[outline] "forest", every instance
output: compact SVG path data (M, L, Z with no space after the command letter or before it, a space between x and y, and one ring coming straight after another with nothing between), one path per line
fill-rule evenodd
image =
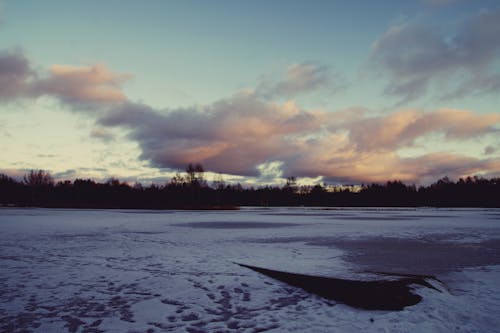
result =
M240 184L227 184L221 179L210 184L205 180L203 166L190 164L186 169L185 174L178 174L165 184L153 184L145 187L139 183L131 185L114 178L102 183L89 179L80 179L60 181L56 182L48 172L41 170L33 170L26 174L22 180L17 180L4 174L0 174L0 206L25 207L78 208L159 209L237 209L242 206L307 206L330 207L500 207L500 178L487 179L475 176L453 181L446 177L426 186L407 185L398 180L388 181L383 184L374 184L363 185L355 191L349 188L322 185L306 186L298 186L294 177L288 178L284 186L244 187Z

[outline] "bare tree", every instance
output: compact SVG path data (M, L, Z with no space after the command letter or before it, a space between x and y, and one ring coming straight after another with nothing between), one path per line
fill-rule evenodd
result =
M27 185L31 187L53 186L54 184L54 180L52 176L46 171L42 170L34 171L36 170L31 170L28 174L23 177L23 182Z
M186 169L187 177L187 181L192 185L204 185L205 181L204 180L204 171L205 171L203 167L200 163L194 164L194 166L191 162L187 167Z
M223 177L222 174L218 174L213 181L213 188L214 188L219 191L220 191L224 190L225 186L226 185Z
M292 192L296 192L297 190L297 181L296 177L292 176L286 178L286 182L285 189Z

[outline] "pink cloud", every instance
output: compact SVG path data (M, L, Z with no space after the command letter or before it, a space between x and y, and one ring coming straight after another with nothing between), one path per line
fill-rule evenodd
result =
M496 131L494 126L500 123L500 114L477 114L466 110L444 109L439 110L430 112L423 112L414 110L402 111L383 116L366 118L352 122L349 126L350 138L353 144L356 144L359 150L377 151L382 150L391 150L401 147L413 145L416 139L430 133L437 132L443 133L446 137L454 139L464 139L484 134L490 132Z
M341 150L331 152L323 157L316 152L306 153L292 164L287 164L286 173L299 176L322 175L329 179L338 181L360 183L380 182L395 179L410 183L422 183L431 182L446 176L453 178L465 177L470 175L481 174L487 175L500 173L500 159L482 159L456 154L441 152L426 154L409 158L403 158L394 151L388 151L379 153L369 152L359 152L347 149Z
M101 64L86 66L52 65L47 73L35 71L31 63L21 51L0 51L0 101L8 101L18 98L36 98L42 96L48 96L53 97L70 106L79 109L83 107L95 107L120 103L127 99L122 90L122 86L129 77L128 75L114 73Z
M131 138L139 142L143 151L143 158L150 160L155 166L181 168L192 161L202 163L206 168L213 171L247 175L257 175L257 165L294 152L293 137L307 135L320 128L326 116L324 112L315 112L302 110L293 103L278 104L262 102L253 95L239 94L215 103L202 109L181 109L162 112L141 104L125 103L99 120L102 126L121 126L129 129Z
M126 97L121 89L122 84L128 79L127 75L113 73L100 63L95 65L78 67L66 65L55 65L51 66L48 77L33 82L30 87L30 93L35 96L48 95L56 97L68 104L83 104L90 103L107 104L125 101Z
M445 140L468 143L486 134L498 132L500 117L499 113L481 114L466 110L442 109L426 112L415 110L404 110L374 117L366 108L353 108L336 112L303 109L293 102L274 103L258 93L239 93L206 106L160 110L128 100L121 88L129 76L112 72L103 65L80 66L53 65L47 74L36 74L22 53L0 53L0 99L9 101L15 98L46 96L54 97L74 109L97 110L95 114L97 126L90 135L105 142L113 139L109 127L120 127L128 132L128 137L139 144L142 159L149 161L154 167L183 169L189 163L202 163L207 170L237 175L258 176L263 165L280 165L284 176L314 177L321 176L334 179L355 182L385 181L389 179L399 179L405 181L421 181L446 176L462 176L475 173L500 174L500 162L494 155L495 149L487 149L490 158L481 159L468 156L435 151L439 149L438 144L431 152L410 158L401 157L400 149L413 146L419 140L424 140L432 134L440 134ZM315 67L289 67L282 88L297 93L308 87L323 85L322 71Z
M183 169L187 163L202 163L209 171L251 176L258 176L260 164L280 162L285 176L289 175L313 177L322 176L351 181L385 181L389 179L399 179L405 181L417 181L429 176L462 175L468 172L489 172L498 167L494 159L481 160L466 156L441 153L423 155L412 158L402 158L397 151L402 148L412 146L416 140L432 133L442 133L446 137L465 142L496 130L495 126L500 123L500 117L496 114L478 114L464 110L443 109L430 112L412 110L395 112L389 115L370 117L364 109L357 109L335 113L302 109L292 102L280 104L262 101L254 94L238 94L203 108L192 108L172 110L156 110L141 104L125 103L100 119L101 126L119 126L128 129L130 139L138 142L142 150L142 158L159 167Z

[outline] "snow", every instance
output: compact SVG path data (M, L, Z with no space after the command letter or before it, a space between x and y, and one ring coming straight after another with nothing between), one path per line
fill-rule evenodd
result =
M137 211L115 210L25 209L0 208L0 332L333 332L447 332L451 331L490 332L500 327L500 293L500 209L393 209L245 208L239 211ZM233 262L292 272L355 279L382 278L373 271L427 274L435 275L442 283L434 282L440 291L415 285L415 292L423 297L423 302L399 312L360 310L315 296L237 265Z

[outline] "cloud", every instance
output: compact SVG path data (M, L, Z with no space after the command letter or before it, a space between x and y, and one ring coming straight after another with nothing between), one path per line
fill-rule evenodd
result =
M28 169L0 169L0 174L3 174L14 179L18 181L22 181L24 176L31 171Z
M104 142L110 142L114 140L114 135L108 130L110 129L99 127L95 127L97 128L92 129L90 133L90 137L96 139L101 140Z
M490 145L489 145L484 148L484 153L485 155L489 155L494 154L497 150L496 148Z
M71 169L67 169L63 171L57 172L51 172L52 176L58 181L63 181L71 179L92 179L98 181L105 181L111 177L110 169L99 167L93 168L81 167L79 168ZM96 175L100 175L97 178Z
M302 63L289 66L286 72L284 79L276 84L273 90L274 94L288 97L296 95L300 93L307 92L326 86L328 82L328 68L325 66L320 66L309 63Z
M258 175L257 165L294 153L293 141L295 136L308 135L320 128L325 113L300 110L294 103L275 104L261 101L252 94L238 94L230 98L221 100L211 105L201 109L194 108L158 111L142 104L126 103L99 120L101 126L120 126L130 129L130 138L138 142L142 150L142 158L150 161L156 166L182 169L190 162L200 162L210 171L252 176Z
M284 175L294 175L300 177L309 176L314 174L323 175L325 180L346 183L361 183L384 182L388 180L395 179L410 183L428 183L446 176L457 178L477 174L492 174L500 171L500 159L480 159L463 155L440 152L431 153L413 157L400 157L396 151L374 152L360 152L348 146L341 149L326 150L332 142L322 142L315 151L308 151L293 163L284 163L285 168Z
M432 133L440 133L449 139L464 142L497 130L496 125L500 123L500 114L478 114L465 110L444 109L428 112L409 110L398 111L390 115L370 117L365 109L359 108L332 113L302 109L292 102L278 104L261 100L254 94L238 94L205 107L168 110L156 110L146 105L133 103L124 103L98 120L100 126L121 127L129 130L129 138L139 143L142 153L141 158L150 162L154 167L182 169L189 163L202 163L208 171L247 176L257 176L273 166L273 175L280 171L285 176L312 177L323 176L345 181L384 181L388 179L398 179L406 181L417 181L433 176L462 175L468 172L486 172L500 165L465 156L442 153L436 153L408 158L399 157L398 150L413 145L417 139L424 138Z
M4 22L4 14L5 16L4 11L5 13L4 8L4 1L2 0L0 0L0 27Z
M414 175L414 181L427 182L435 181L436 179L448 176L455 179L472 175L486 173L494 173L500 170L500 159L482 159L455 154L445 153L433 153L418 157L402 159L403 165L406 169L411 170Z
M122 91L122 85L130 77L126 75L113 73L102 64L87 66L52 65L47 73L37 73L21 51L1 51L0 56L0 101L6 102L19 98L36 98L42 96L49 96L55 98L68 105L77 109L109 105L125 101L126 97Z
M290 67L282 80L267 87L268 95L264 94L263 86L252 92L241 92L206 106L159 110L147 105L130 101L123 93L122 86L128 77L111 71L101 64L83 67L55 65L47 72L36 72L20 51L0 52L0 101L9 101L18 98L35 98L41 96L49 96L57 99L73 110L95 110L96 126L89 135L107 142L113 139L111 128L120 128L127 131L129 139L137 143L141 151L141 159L158 168L184 169L188 163L202 163L207 171L244 176L259 176L263 179L273 179L279 176L317 177L321 176L338 181L353 182L385 181L389 179L418 182L443 176L461 176L475 173L500 174L500 161L494 158L480 159L462 155L439 152L439 142L431 153L412 157L401 157L399 151L436 133L449 140L468 143L485 134L497 132L500 121L500 114L479 114L468 110L442 109L426 112L415 110L402 110L380 116L373 116L368 109L359 107L333 112L303 109L292 101L278 103L270 101L269 96L280 97L304 93L327 86L330 79L325 68L307 63ZM418 78L416 86L422 83L424 88L432 81L424 75L433 64L420 64L424 74L412 71L418 62L414 59L400 59L396 57L392 66L397 69L394 75L409 79ZM482 61L467 60L467 64L481 68ZM426 34L429 46L433 40L439 46L442 41ZM493 57L487 49L479 53L487 60ZM492 73L475 79L493 79ZM437 65L433 67L439 74L442 67ZM415 53L432 51L421 51L417 44Z
M409 141L401 145L391 143L382 148L373 145L369 142L358 142L351 133L357 127L353 124L346 124L335 132L327 132L322 136L312 139L306 139L296 146L296 153L287 155L283 161L283 176L312 177L318 175L325 176L324 180L347 183L355 183L384 182L391 179L398 179L406 182L427 183L444 176L459 177L476 174L491 174L500 171L500 159L482 159L439 151L410 157L401 157L398 151L401 148L409 146L413 143ZM476 138L477 132L469 131L463 133L459 131L461 135L456 139L463 142ZM423 129L418 137L423 139L429 131ZM387 125L391 124L394 120L382 118L381 123L385 119ZM446 128L435 129L434 131L446 132ZM439 143L435 143L435 149L439 149ZM379 128L375 126L375 132L379 132ZM395 112L405 114L405 111ZM365 131L374 131L370 128ZM372 138L377 139L376 134ZM363 147L362 143L368 145ZM390 126L380 126L386 128Z
M128 76L114 73L109 70L102 64L98 64L90 66L84 66L54 65L50 67L49 75L32 83L29 88L29 93L35 96L47 95L55 97L67 104L74 105L99 104L107 104L125 101L126 97L121 89L122 84L127 80Z
M278 97L284 97L288 98L321 90L331 89L334 92L345 86L345 83L338 73L333 73L329 67L312 62L301 63L290 65L287 69L283 78L277 82L264 81L256 88L256 94L265 98Z
M0 51L0 101L10 101L23 95L29 80L33 77L34 73L31 69L29 62L25 56L19 51Z
M465 139L475 137L480 135L497 131L495 125L500 123L500 114L487 114L481 115L465 110L442 109L431 112L421 112L414 110L396 112L392 114L379 117L371 117L352 122L350 125L349 135L352 143L356 144L359 150L368 150L372 151L391 150L401 147L413 145L416 139L429 133L436 132L443 133L448 139Z
M390 27L373 45L368 65L377 72L387 75L389 80L385 90L385 94L399 97L403 103L422 97L429 92L439 98L448 99L478 94L498 93L500 89L500 74L496 65L499 59L500 45L500 9L491 11L484 11L463 23L458 32L451 36L446 34L438 27L429 25L425 22L419 21L408 22Z
M453 3L460 1L458 0L422 0L422 3L427 5L434 6L442 6L449 5Z

